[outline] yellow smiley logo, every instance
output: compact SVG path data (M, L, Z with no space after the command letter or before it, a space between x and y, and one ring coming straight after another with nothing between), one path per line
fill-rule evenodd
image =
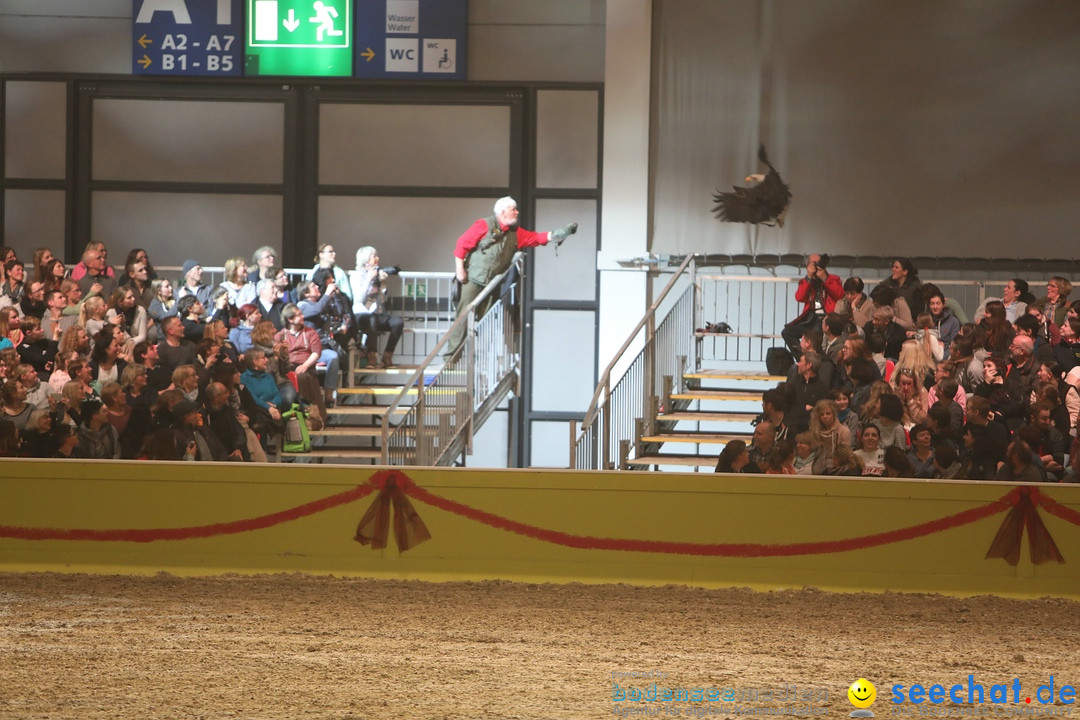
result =
M864 709L873 704L876 698L876 689L874 685L864 678L859 678L848 689L848 698L852 705L857 708Z

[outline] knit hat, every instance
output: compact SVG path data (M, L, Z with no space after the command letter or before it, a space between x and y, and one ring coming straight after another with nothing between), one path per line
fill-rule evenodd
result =
M188 259L183 263L182 270L182 274L185 278L189 272L194 268L200 264L197 261L192 259Z

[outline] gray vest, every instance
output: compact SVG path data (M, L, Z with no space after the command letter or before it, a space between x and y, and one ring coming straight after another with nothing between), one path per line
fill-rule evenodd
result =
M516 227L512 227L504 231L500 230L497 220L493 215L485 219L487 231L466 259L466 267L470 282L484 286L495 276L508 269L517 249Z

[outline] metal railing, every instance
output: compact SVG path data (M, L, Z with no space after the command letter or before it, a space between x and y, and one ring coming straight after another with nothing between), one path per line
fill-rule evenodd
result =
M642 435L651 433L666 394L682 390L684 371L700 370L704 364L727 362L739 367L764 362L768 348L783 344L779 330L802 310L794 295L802 274L726 274L722 268L701 272L709 259L700 255L689 255L672 272L670 279L663 278L669 271L656 264L647 268L654 281L667 280L661 292L606 368L580 425L570 422L570 467L577 469L617 469L623 467L637 441ZM929 280L963 308L970 317L1002 281L942 278ZM708 322L727 322L732 328L731 334L715 335L694 333ZM612 378L613 369L623 364L630 347L641 347L616 382ZM867 292L883 278L863 278ZM667 302L671 306L657 326L658 311ZM688 286L675 298L675 286L688 279ZM846 277L844 270L830 267L830 271Z
M631 445L642 428L639 418L650 426L659 408L657 400L669 377L672 391L682 390L683 374L691 357L695 320L696 256L691 255L684 260L605 369L578 432L578 424L571 422L570 467L577 469L622 469ZM641 346L617 382L612 383L613 369L623 362L631 348ZM658 310L668 302L669 294L675 300L664 319L657 325ZM677 298L673 293L680 280L688 285Z
M521 286L520 280L502 291L508 271L492 279L464 313L457 317L403 385L403 389L389 404L382 418L381 463L388 465L448 465L462 452L471 452L473 434L508 389L516 384L520 355L521 304L518 300ZM437 360L453 333L462 325L467 333L460 349L431 376L427 371ZM500 293L484 317L476 319L475 312L493 293ZM520 271L523 266L524 253L517 253L511 265ZM407 405L412 393L416 394L415 403Z

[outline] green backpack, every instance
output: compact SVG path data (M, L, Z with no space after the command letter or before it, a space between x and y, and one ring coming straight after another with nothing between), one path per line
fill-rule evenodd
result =
M308 429L307 414L298 404L294 404L291 409L281 414L285 422L282 451L289 453L300 453L311 452L311 442Z

